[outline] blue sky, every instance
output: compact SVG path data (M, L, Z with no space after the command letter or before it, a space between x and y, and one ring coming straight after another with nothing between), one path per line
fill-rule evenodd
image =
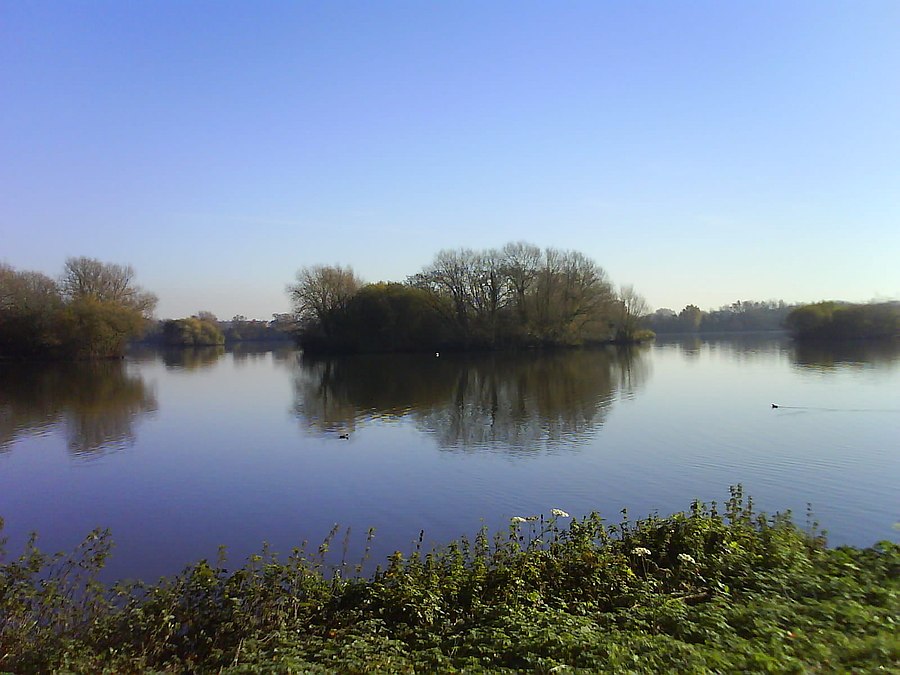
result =
M617 284L634 284L654 307L716 307L740 299L900 299L900 3L894 2L239 2L0 2L0 261L56 276L67 256L84 255L135 266L139 283L159 296L158 316L184 316L205 308L225 318L238 313L263 319L289 308L285 287L304 264L350 264L365 280L401 280L422 268L441 248L486 248L517 240L580 251L597 261Z

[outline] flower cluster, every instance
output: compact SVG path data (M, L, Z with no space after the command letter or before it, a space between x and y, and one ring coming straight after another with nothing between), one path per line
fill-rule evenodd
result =
M570 514L560 509L554 508L550 510L551 515L560 518L566 518L570 517Z
M513 516L510 521L514 523L533 522L539 520L540 517L536 515L531 515L526 517L518 516Z
M652 552L648 549L643 547L637 547L632 550L632 554L636 556L643 557L650 556Z

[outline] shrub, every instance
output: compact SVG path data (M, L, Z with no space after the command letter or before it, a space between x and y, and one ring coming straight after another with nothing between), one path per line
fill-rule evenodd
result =
M719 514L717 506L695 502L687 513L607 524L597 513L567 522L568 514L555 510L547 517L518 517L506 531L461 539L429 552L395 553L368 578L361 575L362 564L324 564L335 530L313 555L299 548L282 561L266 549L235 571L226 571L223 554L214 566L203 560L157 585L102 586L94 580L109 551L109 533L93 532L73 556L46 556L30 541L23 555L0 566L0 668L20 672L66 670L86 673L100 670L287 671L541 670L567 668L639 672L682 671L768 671L863 670L900 665L900 655L892 627L898 613L900 547L885 541L870 549L828 548L819 532L798 529L789 514L759 515L737 487Z

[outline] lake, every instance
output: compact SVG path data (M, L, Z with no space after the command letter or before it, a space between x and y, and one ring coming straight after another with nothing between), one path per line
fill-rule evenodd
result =
M506 528L511 516L528 516L559 508L578 516L595 510L615 522L626 507L631 518L688 509L692 499L725 501L729 485L741 483L762 510L792 509L804 525L808 503L833 544L868 545L900 535L900 349L896 344L799 348L779 335L747 338L662 340L642 348L516 354L365 356L330 359L309 358L284 345L171 351L137 350L123 361L88 364L0 365L0 514L6 521L7 551L17 555L30 530L39 532L39 547L49 551L72 549L93 527L111 528L116 545L105 578L135 577L153 580L228 546L230 566L237 566L265 541L282 554L306 539L314 551L336 523L342 525L334 551L349 526L349 561L360 558L368 527L375 527L372 561L379 562L396 549L408 553L422 535L425 547L486 527Z

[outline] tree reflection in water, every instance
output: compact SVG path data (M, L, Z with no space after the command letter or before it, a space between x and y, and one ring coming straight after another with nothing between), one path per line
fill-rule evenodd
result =
M236 366L245 365L257 360L263 361L270 358L277 363L287 361L296 355L296 347L290 342L285 341L269 342L264 341L252 342L236 342L228 346L227 350L232 356L233 361Z
M791 345L785 338L785 334L779 331L736 334L704 334L662 335L655 338L655 348L666 351L676 350L685 360L699 361L704 351L720 355L730 361L744 362L767 361L774 352L787 355Z
M648 364L640 348L621 348L571 351L548 353L425 356L421 355L385 355L332 358L301 358L296 370L294 412L307 429L319 433L354 430L363 420L378 418L411 418L420 429L436 436L441 447L467 449L495 447L510 451L547 449L561 443L584 443L603 423L618 393L631 396L649 376Z
M845 368L873 368L886 372L900 364L900 340L859 340L833 343L795 343L793 357L793 366L806 370L813 370L825 373L833 372Z
M224 346L210 346L206 347L195 347L167 349L163 351L163 362L168 370L186 370L191 371L206 368L213 365L224 355L226 350Z
M156 396L147 388L141 376L129 373L123 361L103 361L99 362L33 364L2 364L0 371L0 452L8 450L16 440L24 436L47 433L57 428L64 429L69 451L76 455L92 455L133 445L135 439L134 426L137 419L157 409Z

